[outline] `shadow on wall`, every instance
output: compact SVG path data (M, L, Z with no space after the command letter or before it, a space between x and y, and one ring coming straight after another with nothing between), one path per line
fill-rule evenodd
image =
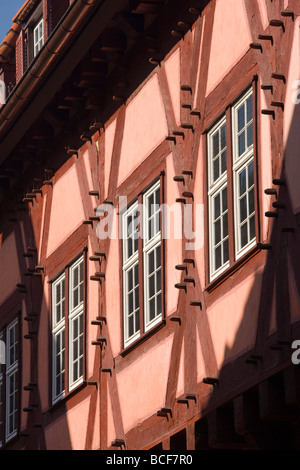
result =
M50 412L43 414L45 406L45 391L50 390L51 363L42 363L45 357L48 361L47 351L50 351L51 326L50 322L51 316L44 294L44 283L43 276L33 274L37 265L37 258L43 266L44 258L42 253L37 254L35 250L38 245L32 223L30 209L26 209L14 224L7 224L0 234L1 246L13 233L16 241L17 261L23 287L18 287L0 307L0 325L4 327L19 314L20 326L19 331L20 349L19 353L20 389L21 400L19 404L20 409L21 437L11 441L3 448L9 450L46 450L49 446L45 428L48 424L51 442L55 443L50 450L71 450L72 447L66 414L66 407L63 402ZM56 423L55 430L50 429L52 422ZM50 391L46 397L50 404ZM1 366L3 372L5 366ZM9 255L13 257L13 252Z
M226 346L223 364L218 377L206 384L211 393L208 405L204 412L204 417L195 423L195 431L196 450L229 449L252 449L283 450L300 448L300 366L294 365L291 360L292 352L291 346L293 341L300 338L300 214L294 210L300 206L300 159L299 155L300 141L300 106L296 106L291 124L283 158L281 174L277 181L273 181L272 192L270 196L270 211L275 213L270 220L271 231L268 244L264 245L265 260L263 271L258 270L245 306L242 319L235 336L232 347ZM187 450L187 434L185 429L171 437L170 444L171 450ZM250 349L246 345L254 343L247 336L250 324L255 328L254 346ZM153 449L163 449L160 444ZM245 354L237 355L242 349Z

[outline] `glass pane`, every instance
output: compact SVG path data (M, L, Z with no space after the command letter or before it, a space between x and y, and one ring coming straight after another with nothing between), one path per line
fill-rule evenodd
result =
M213 158L217 156L219 153L219 132L217 132L213 137Z
M154 319L155 317L155 298L152 298L149 303L149 319L150 321Z
M127 240L127 257L129 258L131 257L133 253L132 240L133 239L129 238Z
M134 301L135 299L135 308L136 310L139 306L139 290L137 287L134 292L135 297Z
M221 158L221 173L224 174L222 173L226 172L227 166L227 154L226 150L222 153Z
M75 308L78 304L79 303L78 300L78 289L75 289L73 292L73 308Z
M134 333L134 317L133 315L128 318L128 332L130 338Z
M128 305L129 313L132 313L133 309L133 293L130 293L128 297Z
M161 289L161 270L159 270L158 272L157 270L156 277L156 281L157 291L160 291Z
M254 194L254 189L250 190L250 191L248 195L249 201L249 214L252 214L253 213L255 209Z
M252 216L250 219L250 240L253 240L255 237L255 216Z
M149 279L149 297L152 297L154 295L155 291L155 283L154 281L155 279L153 274Z
M161 265L161 248L160 246L156 248L156 268L160 267Z
M150 212L148 212L150 216L154 214L155 210L154 201L154 194L152 194L149 196L148 203L148 211Z
M228 234L228 214L226 213L223 217L223 238L225 238Z
M251 95L247 100L247 123L249 123L253 118L253 96Z
M243 222L247 217L247 199L245 195L240 201L240 222Z
M222 192L222 212L225 212L226 211L228 206L227 205L227 188L225 188Z
M131 291L133 287L133 270L129 270L131 271L128 271L127 276L128 287L128 291Z
M247 223L246 223L241 227L240 231L241 235L241 248L248 244L248 240L247 227Z
M220 194L218 194L214 199L214 220L216 220L220 215Z
M219 243L221 240L221 227L220 218L214 225L214 233L215 237L214 242L215 245Z
M76 267L73 272L73 288L75 288L78 284L78 267Z
M149 255L149 274L151 274L154 270L154 252L155 254L154 249Z
M246 191L246 170L244 169L239 175L239 196L243 195Z
M160 315L162 313L161 298L161 294L159 294L157 298L157 315Z
M226 124L224 124L221 129L221 149L224 149L226 146Z
M217 247L215 251L215 270L219 269L221 265L221 245Z
M228 238L223 244L223 263L226 263L229 259L229 253Z
M215 182L219 177L219 159L217 158L213 163L213 182Z
M251 187L254 183L254 165L253 160L248 166L248 188L252 188Z
M238 110L238 132L240 132L245 126L245 107L243 104Z
M253 145L253 123L252 123L248 126L247 131L247 147L249 147Z
M134 275L135 281L135 285L138 285L139 281L138 269L138 265L137 264L134 268L135 277Z
M245 131L244 131L239 135L238 140L238 156L242 156L245 151Z
M139 331L140 327L139 318L139 310L137 310L137 312L135 314L136 330L137 331Z

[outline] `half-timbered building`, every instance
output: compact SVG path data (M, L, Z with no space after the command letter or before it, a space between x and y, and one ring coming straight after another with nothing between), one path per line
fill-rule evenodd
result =
M226 449L299 449L300 368L297 351L300 334L300 192L299 188L300 6L298 0L75 0L27 0L16 14L0 47L0 328L1 351L0 386L0 444L2 449L185 450Z

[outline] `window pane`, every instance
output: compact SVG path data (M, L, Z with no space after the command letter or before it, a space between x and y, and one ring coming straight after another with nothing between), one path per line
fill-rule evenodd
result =
M238 156L242 156L245 151L245 131L244 131L239 135L238 140Z
M228 239L224 241L223 246L223 263L226 263L229 259L229 250Z
M225 188L222 192L222 212L226 211L227 209L227 188Z
M254 194L254 189L252 189L249 193L248 198L249 196L249 214L252 214L253 213L255 209Z
M240 132L245 126L245 108L243 104L238 110L238 132Z
M247 199L245 195L240 201L240 222L243 222L247 217Z
M226 146L226 124L224 124L221 129L221 149L223 150Z
M219 153L219 133L217 132L213 137L213 158L217 156Z
M252 216L250 219L250 240L253 240L255 237L255 216Z
M153 274L149 279L149 296L150 298L153 297L153 296L155 292L155 284L154 280L155 278Z
M253 145L253 123L252 123L248 126L247 131L247 147L249 147Z
M252 188L251 187L254 183L254 165L253 160L248 166L248 188Z
M226 213L223 217L223 237L224 239L227 235L228 237L228 213Z
M215 251L215 271L221 267L221 245L217 247Z
M243 195L246 191L246 171L244 168L244 170L240 172L239 177L239 196Z
M154 255L155 251L153 250L149 255L149 274L153 273L154 269Z
M246 244L247 246L248 240L247 227L247 223L240 227L242 228L240 229L241 233L241 248L243 248Z
M247 100L247 123L249 123L253 118L253 96L251 95Z
M222 153L221 158L221 173L224 174L222 173L226 172L227 166L227 154L226 150Z
M215 230L214 231L214 244L218 244L221 240L221 226L220 219L216 221L214 225Z
M220 215L220 194L218 194L214 199L214 219L216 220Z
M213 182L215 182L219 177L219 159L217 158L213 163Z

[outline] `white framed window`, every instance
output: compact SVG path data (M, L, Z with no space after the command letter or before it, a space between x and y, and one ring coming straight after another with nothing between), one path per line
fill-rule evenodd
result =
M70 298L69 307L69 389L71 390L83 381L83 337L84 333L83 324L83 309L84 297L83 295L84 279L83 267L84 263L83 257L82 257L74 263L70 268L69 275L69 300Z
M125 346L127 346L139 336L140 332L140 324L139 281L139 263L138 240L139 212L138 205L136 201L123 215L122 225L123 229L123 276L124 296L123 300L124 314L124 328Z
M53 281L51 286L52 292L52 403L53 405L83 382L84 372L84 292L85 276L84 272L85 260L85 256L82 255L70 265L65 268L64 272Z
M228 220L228 212L227 177L227 155L226 132L226 119L225 117L220 120L208 134L208 172L209 188L208 193L209 215L209 233L210 255L210 279L212 280L225 270L229 265L229 243Z
M144 304L145 332L162 319L162 293L161 270L161 224L160 220L161 216L160 193L160 180L143 195L143 205L144 211L143 215L144 227L144 241L143 245L144 265Z
M126 347L162 320L162 282L161 223L161 186L159 179L122 214L123 257L123 304L124 314L123 318L124 336L124 346Z
M233 162L234 203L235 221L235 236L236 242L235 246L236 254L236 260L240 257L250 248L256 244L255 215L254 171L253 138L253 93L251 88L232 109L232 120Z
M65 390L65 274L63 274L53 283L52 290L52 346L53 350L52 361L52 371L53 375L52 380L52 396L53 404L65 395Z
M34 57L36 56L43 46L44 44L44 34L43 17L37 24L33 30L34 51Z
M18 423L18 392L19 388L18 379L18 338L18 320L16 319L7 327L6 334L6 442L16 436Z
M251 88L232 106L227 110L225 115L207 132L208 197L209 245L209 280L212 281L225 271L249 250L256 245L255 181L254 134L254 117L253 88ZM230 146L231 152L226 151Z

